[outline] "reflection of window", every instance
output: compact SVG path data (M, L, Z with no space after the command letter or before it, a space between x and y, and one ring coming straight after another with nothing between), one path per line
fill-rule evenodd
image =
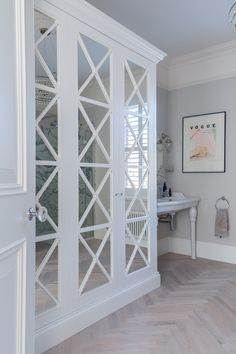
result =
M147 189L147 173L145 179L144 178L146 172L147 166L147 159L148 137L148 128L147 119L143 110L138 104L134 106L129 108L129 114L126 122L125 123L125 149L126 157L127 171L129 178L126 178L126 188L138 188L142 185L142 189ZM136 138L141 134L139 141L135 143L135 138ZM132 183L131 185L130 179Z

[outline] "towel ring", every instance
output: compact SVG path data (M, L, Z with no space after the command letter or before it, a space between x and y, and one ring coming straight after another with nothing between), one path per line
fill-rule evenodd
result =
M230 206L230 203L229 202L225 196L221 196L223 197L217 199L215 204L215 208L218 209L220 209L218 207L218 203L221 201L223 201L227 203L228 207L227 210Z

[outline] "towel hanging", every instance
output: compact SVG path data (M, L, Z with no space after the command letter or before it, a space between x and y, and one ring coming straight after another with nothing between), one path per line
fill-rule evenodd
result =
M229 201L223 196L223 197L217 199L216 203L215 204L216 211L215 228L215 236L221 238L229 236L230 227L229 218L229 213L228 208L229 210L230 205ZM226 203L225 207L220 207L219 205L220 201L226 202Z
M219 202L222 201L227 203L227 209L229 209L230 205L229 201L228 200L225 196L223 196L221 197L216 200L215 207L217 209L221 209L223 208L219 208Z

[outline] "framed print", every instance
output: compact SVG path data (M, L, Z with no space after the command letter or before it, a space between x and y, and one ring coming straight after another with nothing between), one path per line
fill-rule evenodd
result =
M206 114L183 117L182 122L182 172L187 173L200 173L225 172L225 155L226 133L226 111Z

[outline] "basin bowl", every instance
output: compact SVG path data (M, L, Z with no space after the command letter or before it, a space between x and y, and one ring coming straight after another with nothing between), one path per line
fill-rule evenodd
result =
M157 199L157 208L158 214L164 213L167 212L174 212L176 211L185 209L190 208L193 206L197 206L201 198L197 197L189 197L184 195L183 193L176 192L170 197L166 197Z

